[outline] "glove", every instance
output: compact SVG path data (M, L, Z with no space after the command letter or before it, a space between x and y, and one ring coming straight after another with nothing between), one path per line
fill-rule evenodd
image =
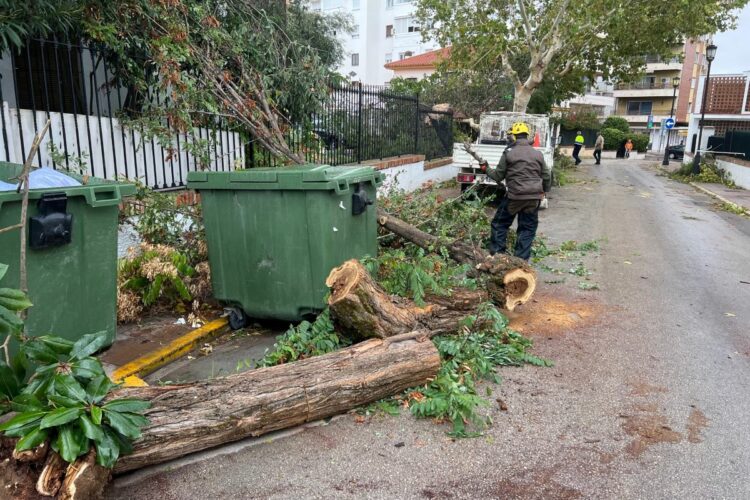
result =
M488 167L488 166L487 162L484 162L480 164L480 168L482 172L486 172Z
M548 209L548 200L546 196L540 201L539 210Z

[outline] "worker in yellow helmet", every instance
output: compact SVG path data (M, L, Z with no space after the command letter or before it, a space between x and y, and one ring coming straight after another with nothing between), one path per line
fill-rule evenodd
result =
M551 169L546 163L541 152L535 149L529 141L530 130L526 123L520 122L514 124L511 131L515 142L507 147L495 169L490 169L485 161L481 166L487 175L499 183L505 181L507 187L506 194L499 206L491 224L490 254L504 253L506 249L507 232L518 215L517 241L515 247L515 255L526 260L530 259L532 243L535 237L538 224L538 212L541 201L551 187Z

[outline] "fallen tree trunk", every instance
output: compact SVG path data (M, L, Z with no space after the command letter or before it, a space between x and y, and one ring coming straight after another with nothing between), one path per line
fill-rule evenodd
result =
M163 462L195 452L251 436L256 436L338 414L397 393L407 388L424 384L437 374L440 364L439 354L424 332L411 332L384 340L374 339L331 353L291 363L251 371L218 379L177 386L131 388L119 390L116 397L134 397L151 401L152 407L145 413L152 423L144 430L142 438L135 442L133 454L120 457L113 472L119 473Z
M417 307L413 302L406 299L389 295L375 282L361 263L354 258L331 271L326 282L331 290L328 302L329 310L337 331L352 338L357 339L372 337L387 338L415 330L426 330L430 336L458 331L460 321L475 311L478 305L488 300L488 295L485 291L460 289L454 290L450 295L442 296L431 295L425 299L430 303L424 307Z
M443 243L440 239L378 209L378 221L380 225L402 238L407 240L428 251L434 251L444 247L452 259L460 263L472 265L475 271L488 277L487 291L491 300L500 307L512 311L517 306L525 303L531 299L536 287L536 272L522 259L504 254L491 255L482 249L461 241L455 241L448 243Z

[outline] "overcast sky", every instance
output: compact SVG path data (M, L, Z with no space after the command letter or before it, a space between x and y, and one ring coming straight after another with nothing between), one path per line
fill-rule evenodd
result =
M712 64L712 74L717 74L740 73L744 71L750 70L750 57L748 57L748 47L750 40L750 3L741 12L738 18L736 30L717 34L714 38L714 43L718 46L716 58Z

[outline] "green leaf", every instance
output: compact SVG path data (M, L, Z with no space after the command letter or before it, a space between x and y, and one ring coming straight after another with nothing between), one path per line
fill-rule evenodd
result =
M102 439L104 434L100 426L96 424L84 413L79 419L79 424L85 436L89 439L96 441Z
M100 361L95 358L85 358L71 364L71 368L74 376L78 378L88 379L89 380L103 376L106 376L104 369Z
M140 438L141 434L139 422L133 417L144 417L133 415L135 414L120 413L115 411L107 410L105 407L104 414L110 426L116 431L127 438L136 439Z
M58 355L50 347L34 338L33 338L21 344L20 349L29 359L46 364L54 363L58 363Z
M70 354L72 360L80 360L89 356L95 353L107 344L108 340L108 335L106 331L102 331L85 335L75 342Z
M106 410L121 412L140 412L150 408L151 404L147 401L127 398L117 399L106 403L103 407Z
M101 376L93 379L86 387L87 401L91 403L97 403L102 400L115 385L111 381L105 374Z
M14 312L1 305L0 306L0 323L4 323L13 330L17 331L23 329L23 322L21 318Z
M95 440L95 444L97 455L97 463L104 467L110 468L114 467L120 452L119 440L109 428L104 428L101 439Z
M18 312L27 309L33 305L22 291L8 288L0 288L0 305L12 311Z
M101 425L102 421L102 415L103 413L101 408L97 406L92 406L90 409L91 418L94 424L99 425Z
M0 263L0 281L5 275L9 267L7 264L4 264Z
M27 356L23 352L19 350L16 354L11 360L11 366L16 376L20 380L24 380L29 366L28 360Z
M66 462L70 463L74 462L77 458L88 450L88 440L85 436L80 428L71 424L60 426L56 442L56 447L58 452Z
M40 429L38 427L33 430L20 438L16 445L16 450L21 451L28 450L34 448L42 443L47 439L48 435L48 431Z
M14 398L11 405L12 410L19 413L30 412L37 412L43 410L43 405L38 398L31 394L24 394L22 393Z
M83 403L87 402L87 394L85 390L77 380L72 375L66 374L56 374L53 380L53 384L48 391L48 393L56 393L66 398L69 398L78 401L79 403Z
M31 423L34 423L44 417L45 412L41 411L35 411L33 412L28 412L22 413L1 424L0 425L0 432L5 432L10 431Z
M40 424L40 428L43 429L61 426L79 418L83 412L83 407L77 407L71 408L63 407L51 411L43 418Z
M67 339L59 337L48 335L43 336L35 337L35 339L51 349L53 351L58 354L68 355L73 347L73 342Z
M13 369L2 361L0 361L0 395L4 395L8 400L13 398L20 392L20 384Z

